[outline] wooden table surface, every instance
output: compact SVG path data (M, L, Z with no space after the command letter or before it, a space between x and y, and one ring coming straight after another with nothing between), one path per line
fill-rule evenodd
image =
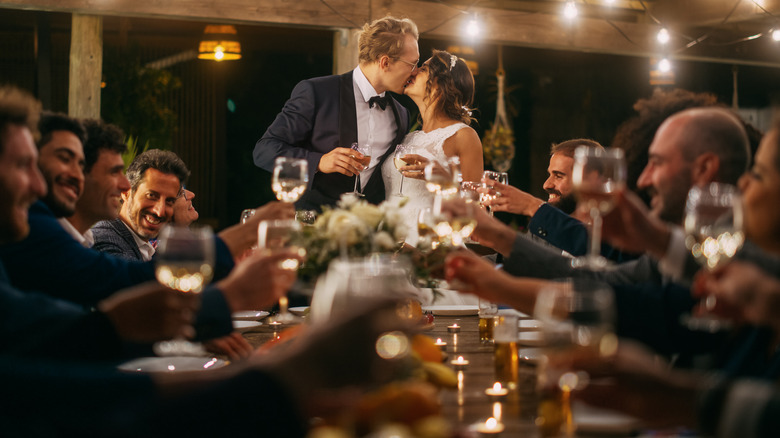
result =
M422 333L435 339L440 338L448 344L446 348L447 358L445 364L461 355L470 363L463 372L462 381L458 389L445 388L439 392L443 415L455 429L465 429L477 422L484 423L486 419L494 415L495 404L485 393L486 389L492 387L496 380L493 359L493 345L485 345L480 342L478 326L479 318L475 316L435 316L434 328ZM532 364L520 362L520 380L517 391L512 391L501 403L500 409L503 422L506 428L500 436L515 436L532 437L539 436L534 422L537 410L537 403L535 395L535 371ZM277 334L265 320L259 327L242 330L244 336L253 346L258 346L272 339ZM461 326L460 333L449 333L447 327L455 323ZM522 357L524 351L522 346L520 352Z

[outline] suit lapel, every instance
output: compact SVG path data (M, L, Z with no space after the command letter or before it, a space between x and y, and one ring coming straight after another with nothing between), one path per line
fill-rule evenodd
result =
M348 147L353 143L357 142L357 120L353 82L353 72L351 71L340 76L339 87L339 143L336 147Z

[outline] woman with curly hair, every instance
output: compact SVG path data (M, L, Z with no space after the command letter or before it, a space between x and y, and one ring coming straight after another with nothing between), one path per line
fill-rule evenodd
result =
M406 242L413 245L417 242L417 218L419 211L431 206L433 195L426 188L422 170L429 161L446 162L448 158L458 157L463 181L480 181L483 170L482 144L478 135L469 125L472 120L470 106L473 101L475 85L473 76L465 61L445 51L433 50L433 56L424 62L412 75L403 90L418 106L422 128L407 135L400 147L407 152L402 158L406 165L396 169L393 160L386 160L382 170L387 198L400 193L403 181L403 195L410 199L403 209L410 229Z

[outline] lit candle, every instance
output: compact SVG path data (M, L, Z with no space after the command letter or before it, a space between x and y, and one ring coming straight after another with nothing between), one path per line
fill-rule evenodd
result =
M493 387L486 389L485 392L488 396L494 399L499 399L505 397L508 393L508 389L503 387L500 382L495 382Z
M282 325L282 323L278 321L273 321L267 324L275 331L279 329Z
M503 424L499 422L496 418L490 417L483 423L477 423L475 428L478 433L486 435L496 435L502 432L505 428Z
M460 326L456 323L455 323L452 325L447 327L449 333L458 333L460 330Z
M440 338L437 338L436 342L434 344L439 347L443 350L446 348L447 344L447 343Z
M450 362L453 366L456 371L461 371L465 369L468 365L469 361L464 359L463 356L458 356L458 358Z

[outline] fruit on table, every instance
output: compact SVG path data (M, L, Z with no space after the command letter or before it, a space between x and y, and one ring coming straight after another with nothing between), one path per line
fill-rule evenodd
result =
M389 384L372 393L365 396L358 404L355 416L357 421L356 428L359 434L375 430L381 425L395 422L410 425L424 418L438 414L440 410L435 388L426 383L418 382L399 382Z
M433 362L426 362L422 362L422 366L425 371L428 381L435 385L443 387L457 387L458 382L456 373L449 367L441 363Z
M423 361L436 362L442 362L442 356L441 349L437 346L432 338L428 336L420 334L415 334L411 339L411 346L413 351L416 352Z

